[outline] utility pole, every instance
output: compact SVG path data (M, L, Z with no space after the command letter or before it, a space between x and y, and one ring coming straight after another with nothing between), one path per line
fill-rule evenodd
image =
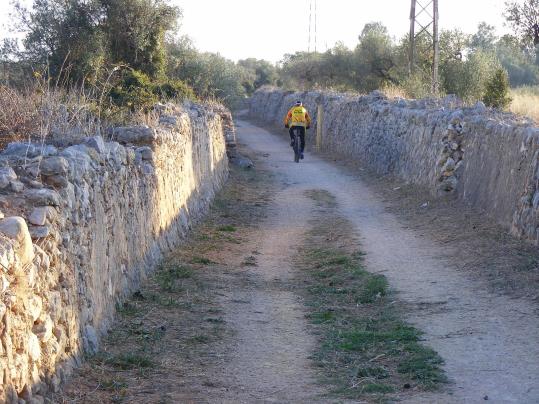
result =
M311 41L312 23L312 0L310 0L309 3L309 30L308 49L308 53L312 52L311 51Z
M432 44L432 51L433 59L431 75L432 75L431 88L433 95L438 95L439 91L439 15L438 0L411 0L410 23L410 29L409 40L410 44L409 51L409 73L413 75L417 67L417 41L420 36L427 35L430 37Z
M309 29L308 50L309 54L311 52L312 38L314 37L314 52L317 52L317 23L318 19L317 4L317 0L309 0ZM313 34L313 25L314 27L314 36ZM313 16L313 7L314 9L314 17Z
M315 12L314 21L314 46L315 54L317 51L317 31L318 33L317 26L318 17L317 6L317 0L314 0L314 8Z

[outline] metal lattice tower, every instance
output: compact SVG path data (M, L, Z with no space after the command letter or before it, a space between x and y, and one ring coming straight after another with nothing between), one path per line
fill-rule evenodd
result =
M412 75L417 68L416 61L416 57L417 53L416 48L417 39L423 34L427 34L432 40L433 61L432 68L432 85L431 90L434 95L439 94L439 19L438 0L411 0L410 25L410 32L409 39L410 43L409 56L409 71Z
M318 36L317 23L318 19L317 0L309 0L309 31L308 50L309 54L311 52L312 38L314 37L314 52L317 52L317 34ZM313 26L314 28L314 36L313 34ZM314 17L313 14L313 9L314 11Z

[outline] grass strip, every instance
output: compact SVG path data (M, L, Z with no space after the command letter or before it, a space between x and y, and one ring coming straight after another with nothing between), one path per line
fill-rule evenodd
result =
M437 353L421 343L421 332L402 320L403 313L384 276L366 272L362 253L351 249L359 244L353 240L353 231L349 223L333 213L333 204L327 204L313 222L313 228L308 234L304 245L299 254L298 262L304 278L306 303L309 311L308 316L319 337L319 344L313 358L317 366L321 368L323 381L332 387L332 393L344 398L373 400L382 402L413 391L434 390L447 381L442 368L443 361Z

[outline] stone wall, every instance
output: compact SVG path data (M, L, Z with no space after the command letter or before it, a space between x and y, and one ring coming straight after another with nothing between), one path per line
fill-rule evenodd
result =
M393 174L408 182L426 187L433 196L452 195L491 217L520 237L539 242L539 129L526 119L488 109L481 102L473 107L463 107L459 100L450 96L441 100L390 100L378 92L359 97L341 94L317 92L295 93L265 87L255 93L251 100L250 113L254 118L282 126L283 118L296 99L301 99L315 120L311 134L315 135L318 124L317 116L319 107L323 112L320 143L322 150L339 154L359 161L381 174Z
M180 106L160 106L159 121L153 126L115 128L111 134L112 141L104 142L101 137L86 138L76 145L10 144L0 155L0 206L2 219L0 223L0 376L3 382L0 392L0 402L39 403L50 389L56 390L80 359L82 352L92 353L98 349L99 338L112 324L116 303L134 290L165 254L181 242L194 222L204 214L212 198L227 177L228 169L224 138L234 135L228 111L195 105Z

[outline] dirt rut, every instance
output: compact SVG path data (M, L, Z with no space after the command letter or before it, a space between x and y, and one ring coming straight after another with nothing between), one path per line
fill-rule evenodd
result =
M446 363L445 368L452 383L447 393L429 394L414 398L411 402L467 403L487 400L497 403L539 403L539 319L536 306L528 301L490 293L486 283L458 271L447 256L447 249L413 230L404 228L393 214L388 213L381 198L374 194L357 176L353 176L315 156L309 155L299 164L293 163L291 149L283 138L241 120L238 124L239 139L253 150L266 154L266 163L290 188L281 195L282 201L294 197L295 193L310 189L326 190L336 196L341 214L353 223L361 237L362 250L366 253L367 270L383 273L398 292L401 299L413 308L407 320L425 332L426 343L440 353ZM458 251L452 251L453 260L459 260ZM289 225L280 230L289 231Z
M225 395L227 402L316 402L321 391L316 385L316 376L308 358L314 349L315 339L309 334L303 304L290 286L294 273L292 261L303 238L312 205L305 196L293 189L279 191L268 212L268 219L260 225L260 229L251 243L252 255L244 257L244 263L246 284L236 285L223 294L220 300L225 312L225 322L234 330L235 335L229 362L218 371L217 378L225 378L228 391ZM293 204L294 209L288 209Z

